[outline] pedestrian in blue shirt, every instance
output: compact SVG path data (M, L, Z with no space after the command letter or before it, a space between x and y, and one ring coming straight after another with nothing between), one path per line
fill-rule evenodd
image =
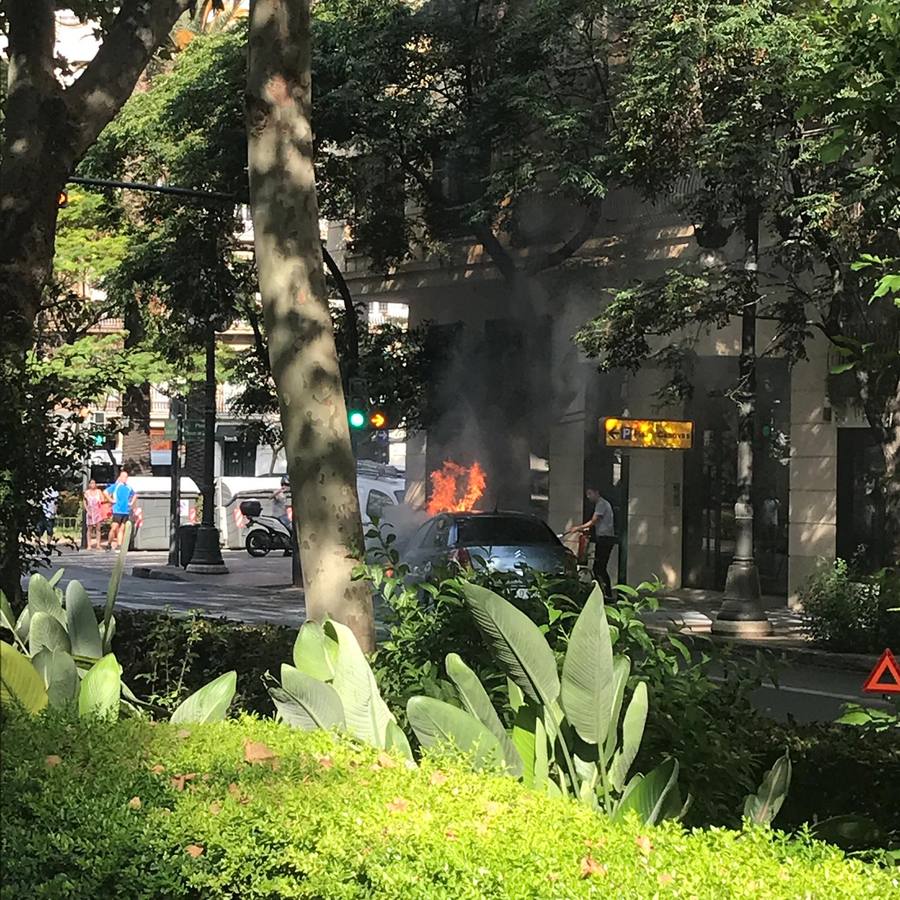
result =
M125 524L128 522L137 497L136 492L127 484L129 475L127 469L122 469L115 483L107 486L105 492L112 502L112 523L110 528L108 550L118 549L125 529Z

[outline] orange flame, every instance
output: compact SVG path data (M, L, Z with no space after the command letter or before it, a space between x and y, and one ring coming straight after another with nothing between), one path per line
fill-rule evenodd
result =
M431 473L430 478L432 489L432 495L427 507L427 511L431 516L441 512L458 512L472 510L483 494L486 484L485 472L477 461L467 468L447 459L440 469Z

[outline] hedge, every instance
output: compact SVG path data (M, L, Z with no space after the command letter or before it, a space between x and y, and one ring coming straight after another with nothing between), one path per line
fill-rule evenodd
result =
M826 845L762 830L739 832L721 829L687 832L673 822L650 830L632 821L615 826L578 805L528 792L508 778L474 774L457 760L432 759L413 771L391 757L324 733L306 733L252 718L187 728L136 720L82 722L56 714L34 719L7 717L2 727L2 878L0 896L95 898L402 898L737 897L886 898L900 889L897 875L850 859Z

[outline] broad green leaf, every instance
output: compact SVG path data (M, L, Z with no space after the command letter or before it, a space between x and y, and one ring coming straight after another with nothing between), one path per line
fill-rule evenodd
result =
M16 622L15 629L16 634L23 643L27 642L29 636L32 611L27 605L20 615Z
M38 611L43 612L55 618L60 624L65 625L65 615L56 592L44 576L34 573L29 579L28 588L28 607L33 617Z
M109 628L123 575L127 552L130 542L132 530L132 524L129 520L125 525L124 533L121 538L121 543L108 584L106 601L103 622L103 648L106 652L110 649L113 631Z
M549 777L548 738L545 723L539 715L535 722L535 739L533 781L533 789L538 790L547 789L552 783Z
M552 708L560 693L560 685L555 656L538 628L527 615L493 592L478 585L463 583L462 588L465 599L481 632L493 650L496 660L509 677L521 688L525 695Z
M745 799L743 814L745 818L758 825L770 825L780 809L787 795L790 785L792 769L788 750L784 755L778 759L770 770L765 775L757 793L748 795Z
M619 719L624 698L624 693L630 673L631 665L630 659L625 656L616 656L613 660L613 693L609 727L603 751L603 762L608 766L617 748L619 735Z
M679 767L676 759L669 759L658 766L646 776L635 776L626 787L622 797L613 815L613 821L621 821L629 811L634 811L644 825L654 825L661 819L671 792L676 787Z
M568 643L562 670L561 701L566 718L583 741L600 746L608 736L615 689L612 647L606 616L602 589L596 583L574 626Z
M50 614L43 611L36 611L32 616L29 638L29 649L32 657L44 647L49 651L60 650L70 653L72 648L64 625Z
M236 691L236 671L229 671L205 685L185 699L172 714L170 721L175 724L195 723L199 724L222 721L226 718L227 711Z
M79 656L97 659L102 655L102 639L96 617L87 592L78 581L74 580L67 585L65 607L68 630L72 653Z
M388 723L386 735L386 750L395 752L414 765L414 757L408 739L403 731L396 722L392 721Z
M15 624L16 618L5 592L0 591L0 627L5 628L15 634Z
M507 689L510 707L515 714L525 702L524 694L515 682L511 679L507 677Z
M52 576L48 580L49 585L55 588L61 580L65 569L61 568L55 571Z
M477 769L500 767L503 762L502 750L498 741L483 724L467 712L440 700L423 696L410 698L407 705L408 720L422 746L427 748L438 747L456 748L471 755L474 764Z
M630 768L638 752L643 735L648 711L648 699L646 682L638 682L625 713L622 730L622 746L615 754L609 772L610 783L616 792L620 792L623 788Z
M510 774L517 778L523 775L523 762L505 729L484 688L477 676L464 662L458 654L452 653L447 655L445 662L447 673L456 686L460 698L465 709L482 723L497 739L502 749L505 762Z
M347 729L353 736L383 750L386 744L387 723L395 720L380 695L373 673L353 633L347 626L329 620L324 623L324 633L338 644L338 650L334 663L334 676L332 684L341 699Z
M55 707L64 706L76 699L79 688L79 680L74 658L68 653L63 650L49 650L44 648L35 655L32 661L36 669L40 672L47 690L50 705Z
M830 370L830 374L835 375L839 375L854 369L856 365L855 360L834 365Z
M282 720L291 726L308 731L341 728L345 726L344 713L340 698L332 686L286 664L281 665L281 683L270 687L269 692Z
M108 716L118 712L121 689L120 667L114 654L107 654L95 663L82 679L78 703L79 715L84 716Z
M17 706L32 714L39 712L47 706L49 698L43 679L30 660L9 644L0 641L0 706Z
M338 643L327 635L321 625L317 622L308 619L300 628L293 649L293 659L296 669L322 682L331 682L334 677L334 664L338 651Z
M538 717L538 706L531 701L523 702L517 710L514 718L511 739L523 764L522 780L525 786L530 788L534 786L536 732Z

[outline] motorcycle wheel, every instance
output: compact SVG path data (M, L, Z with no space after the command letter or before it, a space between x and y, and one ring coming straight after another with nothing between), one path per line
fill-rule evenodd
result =
M265 557L272 549L271 539L267 533L259 529L251 531L247 536L245 544L248 554L252 557L258 558Z

